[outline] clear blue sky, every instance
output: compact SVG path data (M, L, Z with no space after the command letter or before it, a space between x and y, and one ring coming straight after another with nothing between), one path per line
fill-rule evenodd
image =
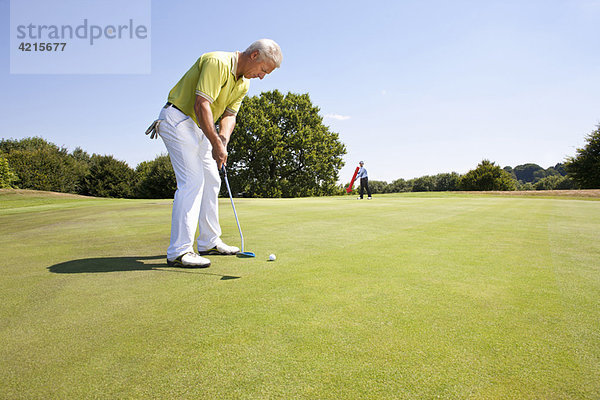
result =
M309 93L314 104L320 107L325 124L339 134L348 151L340 179L347 182L359 160L364 159L371 179L389 181L451 171L465 173L485 157L503 166L534 162L548 168L573 153L600 121L600 0L549 1L500 0L480 1L312 1L152 1L152 43L151 74L141 75L11 75L9 65L9 0L0 0L3 30L0 40L2 59L0 76L1 138L41 137L72 150L78 145L90 153L111 154L133 166L166 151L161 141L151 141L142 133L158 113L170 89L203 52L217 50L242 50L255 39L267 37L278 41L284 52L283 66L262 81L252 80L250 95L274 89L284 92Z

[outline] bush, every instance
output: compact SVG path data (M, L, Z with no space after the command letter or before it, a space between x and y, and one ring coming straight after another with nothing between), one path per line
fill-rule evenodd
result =
M575 189L575 182L568 177L564 176L558 176L554 175L552 176L548 176L544 178L537 182L534 186L536 190L564 190Z
M379 194L386 193L387 186L388 186L387 182L374 180L373 181L369 180L369 187L371 191L372 194ZM359 181L357 186L360 191L360 183Z
M516 183L516 190L523 191L531 191L535 190L535 186L532 183L528 182L524 183L524 182L519 181L517 182Z
M12 170L9 165L8 160L2 155L0 155L0 188L11 188L13 183L18 180L17 176Z
M32 151L45 149L56 150L56 151L60 150L59 147L54 144L49 142L42 138L38 137L29 137L22 139L18 140L12 139L2 139L0 142L0 151L6 154L10 154L11 152L20 150L23 151Z
M471 170L460 179L460 186L462 190L489 191L497 190L504 191L515 190L516 186L516 183L509 173L488 160L483 160L477 167L475 170Z
M91 158L90 163L90 169L88 174L84 180L84 194L99 197L128 198L133 197L133 184L135 177L135 171L128 166L125 162L117 160L112 156L102 156L94 154Z
M0 148L4 153L11 169L18 177L17 183L20 188L72 193L81 193L81 185L83 178L87 172L87 164L68 154L67 148L61 148L38 137L32 137L19 140L0 140Z
M177 187L175 174L168 155L160 155L152 161L140 163L136 168L136 177L135 196L139 198L173 198Z
M413 181L407 181L401 178L394 181L388 185L388 192L390 193L394 193L411 192L413 187L412 182Z
M451 173L445 173L439 174L435 176L435 191L455 191L459 190L460 176L457 172L453 172Z
M434 176L424 176L414 179L413 178L412 191L415 192L424 192L435 191L436 186L436 182Z
M13 150L7 156L8 163L19 179L18 184L19 188L72 193L78 193L81 176L75 167L75 162L70 158L64 149L43 148L34 150Z

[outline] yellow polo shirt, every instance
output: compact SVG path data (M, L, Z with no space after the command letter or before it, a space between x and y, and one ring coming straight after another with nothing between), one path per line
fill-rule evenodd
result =
M215 123L225 111L236 116L242 102L249 89L249 80L243 77L236 79L237 71L237 52L221 52L204 53L186 73L169 93L168 100L198 124L197 118L194 107L197 94L203 97L209 101Z

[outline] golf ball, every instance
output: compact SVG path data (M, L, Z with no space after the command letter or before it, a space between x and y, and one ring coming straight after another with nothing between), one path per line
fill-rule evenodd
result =
M270 254L269 256L269 260L271 261L275 261L276 259L276 258L275 254Z

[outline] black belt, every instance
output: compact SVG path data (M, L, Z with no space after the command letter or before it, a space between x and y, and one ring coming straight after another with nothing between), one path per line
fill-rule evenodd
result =
M163 107L166 108L167 108L171 106L172 107L183 113L184 112L172 103L168 102L167 102L165 106Z

